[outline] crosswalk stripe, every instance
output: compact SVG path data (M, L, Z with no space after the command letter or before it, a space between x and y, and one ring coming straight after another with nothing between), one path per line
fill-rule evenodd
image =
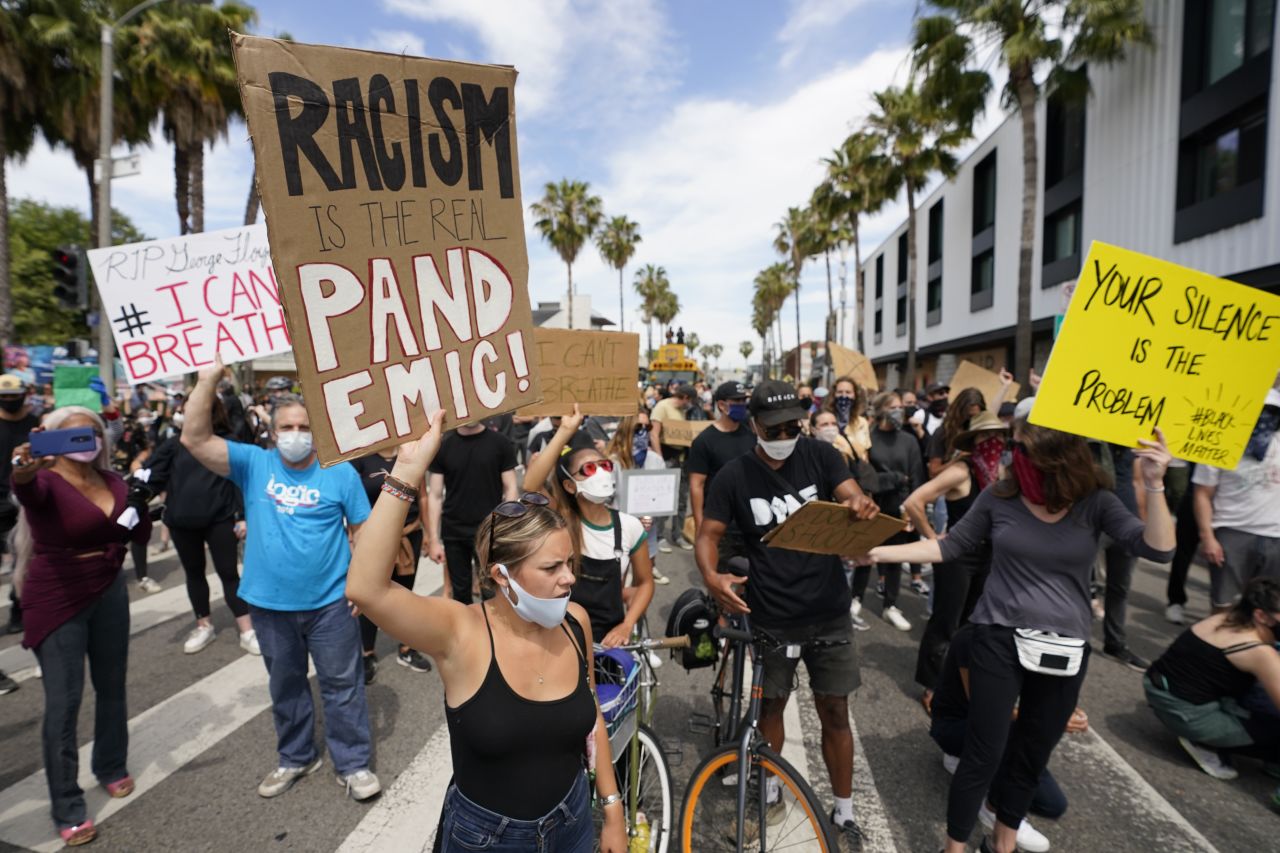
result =
M338 848L337 853L364 853L387 850L404 851L429 851L433 845L442 802L452 773L449 735L447 725L441 724L424 747Z

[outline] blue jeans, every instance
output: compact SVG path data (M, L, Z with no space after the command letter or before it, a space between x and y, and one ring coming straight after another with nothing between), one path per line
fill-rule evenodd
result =
M524 821L509 819L479 806L469 800L452 784L447 791L443 808L444 816L440 829L440 853L456 853L460 851L487 851L497 853L592 853L595 843L586 773L579 775L564 800L539 820Z
M269 610L250 605L250 611L268 675L280 767L305 767L314 761L318 752L314 740L314 705L308 677L308 654L314 662L325 713L325 740L336 771L344 776L370 766L371 738L364 683L358 620L350 614L345 599L315 610L291 611Z

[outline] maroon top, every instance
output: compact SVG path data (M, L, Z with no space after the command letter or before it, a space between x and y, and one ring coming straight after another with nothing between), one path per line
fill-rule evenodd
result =
M43 469L27 484L12 483L12 493L23 507L34 539L34 555L28 568L22 596L24 630L23 647L35 648L52 632L101 597L119 574L130 539L144 543L150 539L151 519L144 513L131 531L116 522L126 507L127 485L119 475L109 471L99 471L115 500L110 517L59 474ZM100 551L104 553L89 557L78 556Z

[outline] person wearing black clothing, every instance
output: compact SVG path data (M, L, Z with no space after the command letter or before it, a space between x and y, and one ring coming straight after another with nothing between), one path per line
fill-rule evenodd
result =
M810 500L841 501L859 518L874 518L877 507L856 484L847 463L829 443L801 439L801 422L809 416L789 383L769 380L756 385L749 402L750 425L757 437L757 448L725 464L711 484L694 550L704 583L724 613L751 613L753 628L763 628L780 644L766 654L760 729L774 750L781 750L785 735L783 716L799 660L805 663L821 726L822 749L836 802L831 820L853 844L861 841L852 806L853 739L849 725L848 697L860 682L849 609L850 593L839 557L766 547L761 538ZM731 523L741 532L749 567L747 577L719 573L719 545ZM801 645L800 660L786 655L787 644ZM745 601L733 586L746 583Z
M39 425L39 419L33 412L27 400L27 389L20 377L10 374L0 375L0 558L9 552L8 539L17 522L18 514L17 506L10 498L10 480L15 449L28 442L30 431ZM5 634L21 633L23 629L21 604L12 585L9 594L11 608ZM0 694L15 691L18 685L0 671Z
M421 515L420 501L412 501L409 506L391 580L409 590L413 590L424 537ZM397 457L397 449L392 447L349 461L357 471L371 506L376 501ZM372 683L376 675L378 664L375 648L378 626L364 614L360 614L360 621L365 685ZM399 644L397 662L416 672L429 672L432 664L426 656L404 644ZM413 484L420 489L422 484Z
M161 443L150 456L147 466L134 473L133 479L141 482L155 494L165 493L164 520L184 571L188 595L197 623L184 642L183 651L187 654L198 653L213 642L216 635L211 616L210 592L206 574L206 544L223 588L225 602L236 620L241 649L258 656L261 652L246 603L239 599L238 542L245 535L243 497L236 485L206 468L181 442L180 436L175 435ZM215 434L230 440L230 426L220 399L215 399L212 414Z
M1131 587L1136 558L1121 545L1110 540L1103 551L1106 571L1104 598L1105 612L1103 621L1104 635L1103 653L1136 672L1144 672L1151 663L1133 652L1128 646L1125 628L1127 613L1127 598ZM1115 478L1114 493L1131 513L1139 515L1134 479L1134 458L1132 449L1113 444L1104 445L1104 452L1109 451L1114 464Z
M229 435L233 440L244 443L252 440L254 432L248 421L247 415L243 404L236 393L233 383L228 379L219 383L218 394L225 408L230 430Z
M877 473L877 484L872 496L882 513L901 517L903 504L911 493L923 483L925 476L918 443L901 429L904 412L899 395L892 392L882 392L873 399L872 408L875 425L871 432L870 462ZM901 564L878 566L880 580L883 585L883 618L900 631L910 631L910 623L896 606L901 582ZM863 601L870 575L870 566L859 566L853 573L853 596ZM912 542L919 538L915 532L902 531L890 538L886 544L894 545Z
M451 594L455 600L469 604L473 599L473 567L476 529L497 503L516 498L515 451L508 438L479 423L461 426L445 436L430 468L426 532L430 559L445 566Z
M713 403L718 417L694 439L688 453L685 470L689 481L690 504L696 528L701 526L706 497L717 473L730 461L754 450L756 443L756 436L747 424L747 388L739 382L726 382L717 387L713 395ZM723 572L730 559L744 554L741 532L731 523L721 539L719 550L719 568Z

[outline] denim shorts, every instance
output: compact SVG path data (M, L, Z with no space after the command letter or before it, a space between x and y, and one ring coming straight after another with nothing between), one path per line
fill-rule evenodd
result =
M493 853L593 853L595 841L586 773L578 775L567 796L541 819L524 821L507 818L477 805L462 795L455 785L450 786L445 796L443 820L440 829L442 853L457 853L461 851L489 851Z

